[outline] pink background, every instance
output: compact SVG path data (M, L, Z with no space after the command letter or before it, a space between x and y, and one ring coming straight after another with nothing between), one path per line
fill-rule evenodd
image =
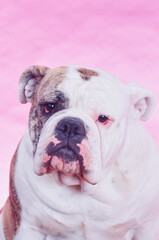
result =
M9 164L16 147L23 134L28 118L29 104L21 105L18 101L17 87L20 74L28 65L38 64L53 67L61 65L79 64L90 67L101 68L113 73L125 82L132 81L136 81L154 91L159 101L159 0L120 0L116 1L110 0L57 0L8 0L1 1L0 16L0 98L0 131L1 135L0 140L0 206L2 206L8 194L8 186ZM148 122L144 123L157 142L159 142L159 126L158 122L159 118L159 104L157 104L156 109L152 117Z

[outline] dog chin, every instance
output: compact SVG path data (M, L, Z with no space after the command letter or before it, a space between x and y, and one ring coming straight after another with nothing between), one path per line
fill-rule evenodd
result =
M73 176L71 175L76 175L80 176L81 174L80 165L79 161L75 161L67 162L63 159L60 158L56 156L52 156L50 161L50 165L53 169L66 175Z
M59 173L59 179L62 184L66 186L71 186L69 187L74 186L80 186L81 185L81 181L80 178L74 175L70 176L71 175L66 175L62 173Z

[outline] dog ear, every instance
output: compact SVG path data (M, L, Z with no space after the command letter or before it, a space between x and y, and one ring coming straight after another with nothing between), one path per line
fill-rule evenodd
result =
M134 113L136 117L141 119L141 120L145 121L149 119L151 115L154 110L156 103L156 98L153 93L149 90L141 87L141 86L136 83L129 83L130 91L130 100L133 107L133 115Z
M42 66L31 66L25 70L22 74L20 78L19 85L19 99L21 103L27 103L28 101L31 102L33 98L36 88L43 77L46 75L47 71L49 68Z

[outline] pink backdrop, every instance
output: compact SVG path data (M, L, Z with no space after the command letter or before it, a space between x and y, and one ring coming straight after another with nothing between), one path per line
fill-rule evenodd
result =
M10 160L18 143L22 136L28 119L29 104L21 105L18 101L17 87L19 76L26 67L33 64L39 64L54 67L61 65L77 64L104 69L116 75L125 82L132 81L136 81L144 86L153 90L159 101L159 0L120 0L116 1L108 0L102 0L98 1L92 0L44 0L46 1L38 0L7 0L1 1L0 16L0 91L0 131L1 135L0 140L0 206L2 206L8 194L8 177ZM145 124L155 139L159 142L159 126L158 122L159 118L159 105L158 103L156 109L151 119Z

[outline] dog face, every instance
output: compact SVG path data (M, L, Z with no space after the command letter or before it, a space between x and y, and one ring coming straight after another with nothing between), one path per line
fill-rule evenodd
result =
M148 118L154 107L154 98L151 92L134 85L127 85L122 83L114 77L102 71L98 70L87 69L82 67L62 67L54 69L50 69L43 67L34 66L29 68L22 74L19 85L19 90L20 102L25 103L29 100L32 104L29 119L29 126L30 136L33 146L33 152L34 170L37 175L51 174L54 170L67 176L76 176L79 180L81 179L91 184L96 184L100 179L103 170L114 161L123 147L126 136L127 125L131 118L135 121L140 118L144 120Z

